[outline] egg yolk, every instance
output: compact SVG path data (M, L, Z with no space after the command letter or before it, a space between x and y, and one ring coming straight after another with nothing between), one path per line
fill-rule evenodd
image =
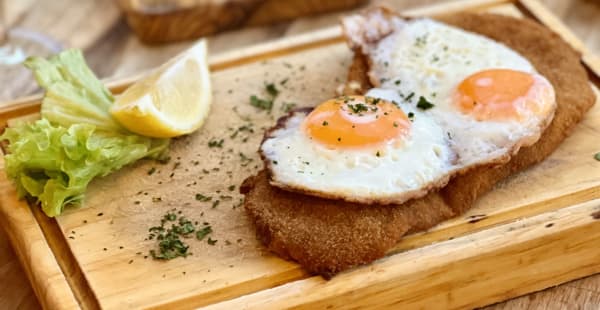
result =
M346 96L326 101L318 106L308 115L303 124L303 129L309 137L329 147L338 148L357 148L381 144L398 138L407 134L410 128L410 122L406 114L397 106L389 101L361 96Z
M549 100L553 100L553 89L549 82L542 78L537 78L533 75L525 72L507 69L491 69L478 72L464 79L458 86L454 98L454 102L463 113L472 115L478 120L522 120L526 111L541 114L545 112L544 105Z

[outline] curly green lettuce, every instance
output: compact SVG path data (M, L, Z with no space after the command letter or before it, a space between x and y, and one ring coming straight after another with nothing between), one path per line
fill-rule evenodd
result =
M156 139L140 136L129 132L117 123L111 116L108 111L114 100L109 90L100 82L87 65L80 51L76 50L67 50L47 60L42 58L30 58L24 64L32 70L37 81L46 91L41 108L42 119L30 124L24 123L6 130L0 137L0 141L7 140L9 153L5 156L5 165L7 176L15 182L20 197L29 196L36 198L46 215L53 217L60 214L67 205L82 203L87 186L93 178L104 176L140 159L147 158L159 159L165 155L169 144L169 139Z

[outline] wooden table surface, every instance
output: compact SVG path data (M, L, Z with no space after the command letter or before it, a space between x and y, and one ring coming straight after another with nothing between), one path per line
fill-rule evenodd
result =
M132 34L113 1L73 0L22 0L18 1L5 1L4 25L17 31L42 33L49 37L48 46L57 48L74 47L83 49L91 67L101 78L125 77L155 67L187 47L190 43L181 43L158 47L148 47L141 44ZM600 309L600 275L595 275L532 294L486 307L487 309ZM218 35L210 38L210 53L216 53L266 40L278 38L336 24L339 14L300 19L294 22L276 26L235 31ZM0 284L0 309L36 309L40 307L24 273L4 232L0 228L0 279L4 279ZM551 10L564 21L593 52L600 55L600 0L542 0ZM0 102L37 92L37 88L30 74L19 67L0 65ZM449 0L383 0L397 9L407 8ZM47 53L50 51L33 46L29 49Z

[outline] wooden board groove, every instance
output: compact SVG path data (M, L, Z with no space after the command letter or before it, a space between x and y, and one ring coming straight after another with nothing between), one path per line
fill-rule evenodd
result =
M535 291L590 274L600 272L600 247L595 246L600 236L600 222L590 215L600 210L600 200L593 200L585 203L513 222L506 225L387 257L370 266L366 266L338 275L328 282L319 277L289 283L276 288L241 297L237 299L213 305L207 309L279 309L283 308L306 309L337 308L341 309L372 308L399 308L403 309L424 308L433 305L442 309L474 308L521 295L523 291L506 289L498 293L493 288L501 281L509 281L520 287L527 286L527 291ZM580 262L584 254L586 263L563 271L559 274L548 272L560 264L545 264L550 261L576 259ZM505 272L511 268L518 270L529 263L537 266L529 273L549 274L533 281L525 275L521 275L517 272ZM477 271L487 264L497 265L497 271L483 278ZM443 255L455 255L451 263L444 259ZM472 294L479 296L479 300L474 301L467 297ZM551 231L540 238L540 231ZM455 268L462 265L470 268ZM537 263L532 257L538 258Z
M518 209L494 214L488 214L484 217L474 216L463 216L460 220L467 223L463 225L452 226L445 228L438 229L437 227L425 232L413 234L406 237L395 247L390 251L389 255L416 248L429 245L436 242L452 239L496 227L512 223L521 219L553 211L576 204L600 198L600 186L597 186L554 199L546 200L527 205L521 206Z
M69 249L66 239L57 223L55 219L49 218L43 213L38 205L32 203L29 207L34 217L41 229L45 239L53 253L60 268L80 307L84 309L100 309L97 299L90 287L80 266Z
M554 247L541 245L542 240L562 245L568 240L576 242L573 236L584 236L586 253L596 259L600 253L589 250L591 240L598 232L598 223L580 216L596 207L588 200L600 198L600 179L588 179L582 184L571 186L564 182L556 182L561 189L552 194L533 199L525 197L513 198L518 204L497 209L485 205L495 202L504 185L500 185L496 192L483 198L475 209L464 216L442 224L432 230L407 237L383 259L371 265L346 272L329 282L307 275L299 266L264 252L255 240L242 247L255 253L246 266L254 268L258 275L246 274L237 280L229 275L222 275L239 282L221 283L213 276L208 288L188 288L176 294L157 293L147 300L128 298L126 294L138 292L133 285L121 293L106 289L110 279L98 272L102 258L94 259L89 257L103 254L90 246L82 247L82 241L67 240L65 234L76 229L84 241L89 226L115 233L102 236L108 241L118 240L117 235L135 231L123 225L123 221L133 220L135 226L139 211L129 207L117 208L119 202L126 204L128 192L113 198L115 202L102 199L99 194L110 186L124 187L123 174L142 174L151 163L143 162L124 172L115 173L113 186L106 179L94 183L90 209L68 212L56 222L43 219L39 210L21 214L22 219L53 241L44 240L52 259L59 262L53 270L62 276L62 290L67 285L73 293L72 300L63 302L55 296L62 291L50 288L54 297L39 296L45 294L38 289L44 283L37 273L31 279L39 298L44 306L59 305L63 308L134 308L143 307L176 309L211 305L216 308L263 307L289 306L324 307L333 304L341 307L350 305L339 301L356 299L362 294L349 294L334 289L346 280L358 287L374 284L366 292L388 297L397 285L409 285L407 280L397 276L401 270L392 270L392 275L384 275L382 271L404 263L417 252L435 256L431 249L447 249L454 254L459 247L468 248L468 241L478 236L496 237L499 231L513 227L508 233L522 232L518 226L525 222L548 225L547 220L553 219L553 226L540 230L535 226L527 226L536 232L554 231L531 239L513 242L498 249L483 247L490 253L521 258L520 253L508 255L516 249L526 250L526 245L536 245L544 259L551 260L542 250L552 251ZM350 57L342 42L339 26L317 32L268 43L211 58L211 68L220 82L237 78L236 70L266 70L265 75L246 74L248 85L235 84L240 88L255 92L260 87L270 68L275 68L283 60L291 59L295 66L304 58L314 60L313 54L325 47L337 56L328 60L343 58L348 62ZM597 264L587 264L576 270L566 270L563 275L552 269L558 278L541 281L464 304L455 296L446 297L414 296L409 301L415 303L439 302L449 307L475 307L540 289L582 276L600 271ZM552 20L542 16L548 13L536 7L536 1L522 1L516 8L511 1L491 0L463 0L452 6L439 5L423 10L419 9L404 13L410 16L429 14L442 14L461 9L490 10L511 14L526 14L544 23ZM164 277L191 285L206 276L211 277L202 264L191 265L181 261L164 265ZM13 102L0 110L0 128L9 119L39 110L39 95ZM593 124L600 122L600 107L595 107L589 116L577 130L576 135L565 142L565 148L579 146L576 141L591 141L599 137L593 133ZM552 167L552 161L560 162L571 158L569 152L559 151L541 165L547 165L521 174L535 176L534 181L543 181L545 168L565 173ZM591 167L591 147L581 149L571 165L579 165L584 170ZM11 238L17 249L40 237L38 233L35 237L22 231L16 231ZM119 93L139 77L109 82L112 92ZM584 64L590 72L599 73L593 62L594 56L582 50ZM25 204L16 200L0 199L0 212L9 213L9 206ZM139 249L147 249L144 245L130 244L126 252L113 254L123 261L128 254ZM316 102L332 93L316 91L307 95L306 102ZM119 271L128 270L118 261L112 260L111 272L115 273L113 282L120 278ZM477 264L475 252L470 252L473 256L451 262L452 267L461 264ZM320 77L323 81L312 81L314 86L330 83L322 89L333 89L332 77ZM390 306L386 298L370 303L357 300L357 305ZM506 189L517 188L522 180L517 175L506 182ZM180 275L184 268L193 268L189 273L197 275L197 281L191 281ZM315 291L304 291L301 297L294 291L316 287L327 294L315 296ZM39 256L18 255L26 267ZM92 216L99 205L110 218L96 218ZM10 192L10 182L0 179L2 194ZM143 261L136 266L141 270L155 264ZM143 205L143 212L152 212L158 217L158 211ZM426 267L416 264L413 269L431 273ZM161 281L159 275L154 275L146 281ZM235 220L245 225L243 216L236 215ZM568 28L556 32L569 37ZM450 291L447 283L435 287ZM532 194L542 193L540 188L532 188ZM477 217L480 211L485 209L485 218ZM343 66L337 69L341 75L347 68ZM81 219L89 220L89 225L81 225ZM592 81L598 86L598 77L593 75ZM140 189L153 189L147 183ZM478 285L467 279L465 285ZM110 227L114 219L117 231ZM261 69L261 63L268 63L268 67ZM517 267L529 270L527 264ZM196 138L196 142L206 143L203 139ZM494 283L489 278L481 283ZM266 125L273 120L263 119ZM60 253L69 250L69 255ZM425 280L416 278L416 283ZM66 276L75 278L67 281Z

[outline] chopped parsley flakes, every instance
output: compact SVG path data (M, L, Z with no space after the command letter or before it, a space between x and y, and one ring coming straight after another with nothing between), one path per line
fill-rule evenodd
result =
M241 166L244 167L251 163L253 160L253 159L248 157L244 154L241 152L239 152L239 154L241 162Z
M286 113L289 112L296 107L296 103L291 103L283 102L281 106L281 110Z
M600 161L600 152L599 152L595 154L594 157L595 160Z
M261 99L256 96L257 95L252 95L250 98L250 104L255 107L264 110L271 112L273 105L273 100L271 99Z
M369 111L369 109L365 104L361 103L357 103L355 104L347 104L347 107L354 113L359 113Z
M195 198L197 201L206 202L212 200L212 197L203 195L199 193L198 192L195 196Z
M418 47L423 47L425 46L427 42L427 38L429 34L430 33L425 33L424 35L417 37L416 37L414 45Z
M425 97L421 96L420 96L417 104L417 108L424 110L427 110L434 107L434 104L428 101Z
M207 244L211 245L215 245L217 241L209 236L214 231L208 222L204 222L201 229L198 222L193 223L192 221L181 215L182 211L176 211L176 209L172 209L161 218L160 226L156 226L149 228L149 234L147 240L156 240L158 247L149 251L151 258L159 260L170 260L179 257L186 257L192 253L188 252L189 246L184 240L192 237L194 233L197 240L202 241L208 236Z
M265 89L269 95L273 96L271 97L275 97L279 94L279 90L276 87L274 83L270 83L265 85Z
M208 142L208 146L212 148L215 147L221 148L223 147L224 139L217 140L215 139Z
M266 83L265 86L265 90L269 97L264 99L260 98L255 95L250 96L250 104L255 107L265 111L271 112L273 107L275 98L277 97L280 92L275 85L275 83Z
M150 250L150 254L154 259L163 260L168 260L180 257L186 257L192 253L188 253L189 246L180 238L187 237L195 231L195 225L189 220L182 216L178 218L177 214L173 212L169 212L162 217L160 226L151 227L149 230L148 240L156 239L158 248ZM170 227L166 225L170 223Z
M203 240L208 234L212 233L212 227L210 226L205 226L205 227L201 229L196 232L196 238L199 240Z

